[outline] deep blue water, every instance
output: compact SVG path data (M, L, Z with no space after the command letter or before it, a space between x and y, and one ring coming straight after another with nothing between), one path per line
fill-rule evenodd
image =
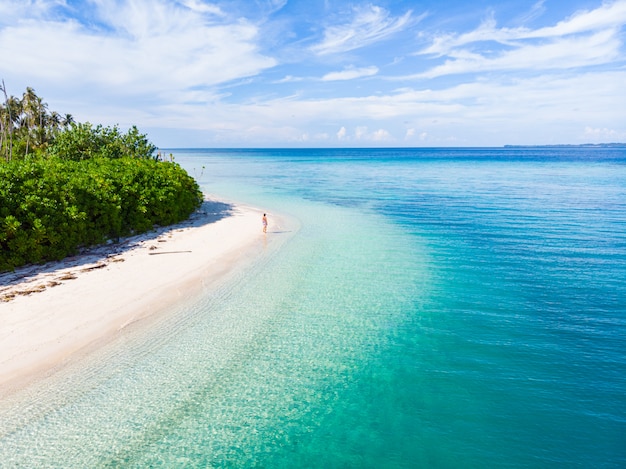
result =
M137 346L110 353L104 378L93 384L93 371L72 397L10 428L21 428L0 439L0 467L352 467L391 468L577 467L626 468L626 149L564 148L428 149L171 150L176 161L196 177L206 192L266 209L270 220L268 236L289 236L283 247L227 288L180 308L175 327L169 327ZM298 232L276 226L277 213L298 220ZM57 397L68 390L60 387L46 391Z
M378 356L356 391L364 401L361 419L371 419L369 429L381 439L380 448L371 451L369 437L360 435L363 454L374 452L367 465L385 464L385 454L398 457L389 465L541 467L551 466L626 467L626 149L570 148L509 148L501 149L256 150L218 151L193 155L184 164L193 165L198 157L206 164L208 187L217 179L226 178L286 196L378 214L410 235L417 257L395 281L420 283L420 276L428 277L428 285L403 305L402 320L393 331L394 338ZM329 426L341 428L357 424L344 414ZM399 250L384 260L392 265L412 252ZM367 234L368 227L354 227L356 241ZM384 286L389 280L383 267L378 280Z

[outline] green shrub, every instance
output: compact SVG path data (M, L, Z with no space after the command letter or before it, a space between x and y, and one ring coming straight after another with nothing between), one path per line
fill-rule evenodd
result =
M156 225L165 226L185 220L202 203L202 195L196 182L178 164L124 156L116 158L93 156L89 159L65 160L54 157L46 159L28 159L0 164L0 271L11 270L20 265L61 259L76 252L81 247L95 245L121 236L148 231Z
M101 157L110 158L116 158L129 157L143 159L155 159L154 154L156 147L150 143L145 135L139 133L138 129L134 126L123 135L117 126L107 127L100 125L94 126L89 123L74 123L68 128L58 134L47 150L48 154L62 159L73 160L82 160Z

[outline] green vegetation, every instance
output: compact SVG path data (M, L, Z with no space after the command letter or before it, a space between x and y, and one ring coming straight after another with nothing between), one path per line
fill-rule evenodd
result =
M124 134L116 127L106 127L75 123L70 116L62 120L53 117L57 113L48 113L46 104L29 87L22 100L7 96L2 82L5 102L0 108L0 264L0 271L6 271L22 265L61 259L76 252L79 248L98 244L127 235L148 231L156 225L164 226L185 220L201 204L202 195L196 182L177 164L160 160L154 154L156 148L134 127Z

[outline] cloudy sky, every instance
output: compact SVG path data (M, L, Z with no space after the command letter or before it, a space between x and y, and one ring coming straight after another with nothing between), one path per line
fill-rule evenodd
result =
M73 114L76 120L125 127L136 125L159 147L499 146L505 144L547 144L626 141L626 0L371 0L0 0L0 79L4 79L9 94L20 96L28 85L56 112Z

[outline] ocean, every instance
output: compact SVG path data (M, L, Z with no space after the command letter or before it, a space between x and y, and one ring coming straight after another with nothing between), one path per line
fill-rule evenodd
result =
M200 184L204 192L261 208L269 214L268 237L283 237L280 249L261 253L253 265L215 290L177 305L161 326L119 341L40 388L24 393L0 413L0 468L80 467L169 468L197 467L330 468L626 468L626 148L554 147L514 148L430 149L307 149L167 150ZM296 221L288 227L276 224L279 213Z

